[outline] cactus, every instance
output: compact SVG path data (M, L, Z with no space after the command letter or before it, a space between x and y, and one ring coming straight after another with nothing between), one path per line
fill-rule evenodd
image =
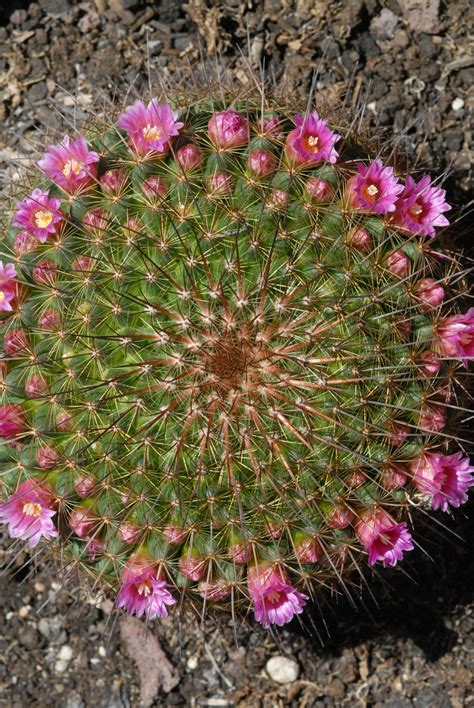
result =
M413 547L411 510L419 506L447 511L466 501L474 468L456 446L457 382L474 351L474 308L463 314L464 276L455 259L442 253L435 235L448 224L445 192L425 176L417 181L371 155L352 127L330 125L314 111L299 113L248 97L225 101L220 98L136 101L113 119L95 120L86 131L47 148L5 231L0 268L1 399L0 518L13 538L26 538L33 547L43 538L115 596L117 606L150 620L187 600L195 607L222 607L244 615L252 610L262 626L282 625L302 611L310 597L375 563L392 567Z

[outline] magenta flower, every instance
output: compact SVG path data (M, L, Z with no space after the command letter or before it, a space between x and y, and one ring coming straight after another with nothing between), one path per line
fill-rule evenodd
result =
M16 294L16 285L15 278L18 276L14 265L9 263L4 265L2 261L0 261L0 312L4 311L7 312L12 311L11 301L13 300Z
M382 561L384 566L394 566L403 557L403 553L414 548L411 535L407 528L407 523L398 523L384 510L379 508L365 512L355 526L356 534L369 554L368 565L373 565L378 561Z
M228 110L213 114L209 120L208 125L208 134L211 141L215 147L223 149L230 149L241 146L247 143L249 139L249 128L247 120L239 113L233 110Z
M474 468L467 457L463 459L461 451L450 455L445 455L438 453L427 453L414 463L412 467L413 480L419 491L432 497L432 509L448 512L450 506L457 507L466 502L468 498L468 489L474 485Z
M60 144L48 146L48 150L37 165L49 179L69 193L73 192L80 188L89 186L95 179L97 172L97 164L100 159L99 153L89 150L84 136L78 135L72 142L69 137L65 136Z
M125 609L128 614L136 614L137 618L145 614L147 619L151 620L158 616L164 618L168 616L167 605L174 605L176 601L167 588L171 586L167 582L158 578L156 569L152 565L145 563L132 564L123 570L123 582L116 600L116 607Z
M318 113L314 111L306 117L301 115L295 115L294 120L297 127L288 134L286 141L286 152L291 161L298 165L305 165L325 161L332 163L336 162L339 156L334 147L335 143L342 137L330 130L327 126L327 121L319 118Z
M11 538L19 538L29 541L30 548L36 546L41 538L52 538L57 537L58 533L51 518L56 514L56 510L52 508L52 498L50 493L35 480L30 479L23 482L15 492L8 498L6 502L0 503L0 521L8 525L8 532Z
M266 629L271 623L281 626L290 621L296 613L300 615L309 597L295 589L291 584L285 570L262 566L249 568L248 575L248 587L251 599L254 604L254 612L256 620Z
M474 355L474 308L470 308L467 313L451 316L443 319L437 324L436 329L437 339L434 346L441 355L449 358L460 359L466 368L468 360L472 359Z
M151 152L166 154L169 149L171 138L178 135L184 124L177 120L179 112L171 110L169 103L159 104L157 98L152 98L147 107L142 101L137 99L132 106L128 106L118 118L118 124L120 128L126 131L133 148L141 155L145 155Z
M427 175L423 176L418 184L408 174L404 189L399 196L396 204L396 208L393 217L395 223L405 228L411 233L426 236L435 236L435 226L445 226L449 224L443 213L452 208L445 200L445 190L437 187L431 187L431 178Z
M0 437L9 440L24 432L26 426L24 412L20 405L9 403L0 405Z
M359 162L357 166L359 174L350 178L347 184L347 189L350 201L356 207L369 210L378 214L383 214L394 211L397 197L404 188L393 174L393 168L389 166L384 166L381 159L377 159L367 166Z
M61 201L57 198L49 198L48 192L37 188L26 199L18 203L18 209L13 221L13 225L24 229L38 238L41 243L45 243L49 235L57 234L57 226L63 220L63 216L60 210Z

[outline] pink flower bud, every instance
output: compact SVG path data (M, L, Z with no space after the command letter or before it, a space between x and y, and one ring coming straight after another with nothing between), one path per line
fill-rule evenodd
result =
M75 478L74 482L74 486L75 490L79 497L86 498L92 495L95 489L96 485L95 481L89 477L81 474Z
M307 538L297 541L294 549L296 557L300 563L315 563L319 560L322 551L321 546L318 540L312 537L307 537Z
M432 377L436 376L440 369L441 364L439 360L433 352L428 351L421 354L418 362L420 369L420 373L424 376L428 377Z
M91 270L92 266L92 260L89 256L83 255L75 259L72 263L72 270L76 272L87 272Z
M383 487L388 490L392 490L400 488L405 485L407 480L407 476L400 466L395 465L391 465L388 469L383 471L382 478L381 482Z
M52 309L48 309L41 314L38 320L38 323L41 330L46 331L54 331L58 329L60 324L60 316L58 311Z
M357 488L363 484L367 479L367 475L361 470L353 470L350 475L347 481L348 486L352 489Z
M399 250L394 250L388 257L386 262L386 266L389 271L395 275L400 277L404 277L408 273L410 264L410 259L406 256L404 252Z
M223 149L229 149L241 146L247 143L249 139L249 128L247 120L240 114L232 109L214 114L209 120L208 125L208 134L211 141L215 147Z
M342 529L348 527L351 523L354 517L353 511L342 505L335 505L329 514L326 520L329 527L335 529Z
M235 543L228 547L228 552L231 559L234 563L239 564L243 564L247 563L250 559L252 555L252 548L250 544L240 543Z
M41 374L32 374L27 380L25 384L25 393L28 398L34 398L41 397L47 394L49 390L48 384Z
M188 143L176 151L176 160L178 164L184 172L189 172L201 168L204 163L204 154L203 150L193 143Z
M445 290L437 281L432 278L425 278L417 283L415 287L415 295L421 300L422 308L426 310L436 307L443 302L445 295Z
M107 171L100 179L100 182L103 192L111 196L119 196L123 192L126 181L126 174L123 170L117 169Z
M81 538L88 536L97 525L98 520L92 511L86 507L77 507L71 514L68 522L69 526L74 533Z
M13 248L16 255L20 256L30 252L34 250L38 242L34 235L26 231L20 231L15 235Z
M140 528L136 525L130 522L123 522L119 527L117 532L119 537L126 543L131 545L136 543L140 534Z
M59 430L63 431L67 431L71 430L72 426L72 416L65 411L61 411L56 418L56 425Z
M232 588L228 581L222 579L217 580L200 582L198 586L198 593L207 601L215 602L223 600L228 597L231 593Z
M270 117L265 117L257 122L257 130L259 135L263 137L278 138L281 134L281 122L278 116L274 116Z
M306 193L310 199L317 203L331 202L334 197L334 187L328 182L318 177L312 176L314 177L309 177L306 183Z
M95 208L87 212L84 216L82 222L84 226L88 230L93 232L97 232L99 236L106 232L109 225L109 220L106 214L103 210L99 208Z
M221 172L215 172L209 179L209 186L212 193L218 195L224 195L232 193L233 183L232 176L229 174Z
M37 450L36 457L36 462L38 466L42 469L52 469L57 466L60 458L59 452L55 448L51 446L45 446Z
M267 207L271 209L283 209L287 207L289 199L289 193L286 191L277 189L273 189L267 201Z
M26 333L22 328L12 328L4 336L3 346L6 353L11 356L18 354L25 353L30 347L30 343Z
M204 574L206 563L205 559L199 557L187 552L179 559L179 570L182 575L187 578L194 581L198 581Z
M400 445L404 443L410 431L409 427L403 424L394 422L389 422L389 431L388 438L391 444L395 446Z
M445 410L442 406L434 404L425 404L420 412L419 425L420 429L432 432L439 432L445 427L446 421L446 415Z
M349 238L349 243L351 247L360 252L365 253L370 252L372 248L372 238L366 230L362 228L358 228Z
M254 150L248 155L247 164L249 170L252 175L258 178L265 177L273 173L277 165L277 160L275 156L272 152L265 150Z
M2 404L0 407L0 437L8 440L15 437L26 430L26 422L24 412L20 405L16 404Z
M169 188L168 182L163 177L159 176L151 176L144 181L142 185L142 190L146 197L152 200L160 200L165 197L168 192Z
M178 526L166 526L163 531L164 538L168 543L175 544L179 544L183 541L187 534L186 530Z
M54 281L58 274L58 269L57 265L53 261L46 259L41 259L33 269L32 273L32 277L35 282L39 284L52 285Z

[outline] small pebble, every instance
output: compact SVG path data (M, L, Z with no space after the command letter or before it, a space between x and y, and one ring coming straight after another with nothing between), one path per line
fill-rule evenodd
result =
M31 608L29 605L25 605L27 606L23 606L19 609L18 614L20 618L26 618L28 615Z
M72 648L68 645L63 645L60 649L58 653L58 659L68 662L72 659L73 653L73 652Z
M276 656L269 659L266 664L266 670L270 678L275 681L282 684L291 683L297 680L299 673L299 666L295 660L282 656Z
M193 670L197 668L198 664L198 658L196 655L192 655L188 658L187 663L187 668L191 670Z
M42 582L38 581L34 583L34 589L35 589L37 593L43 593L45 590L45 586Z
M463 99L459 97L458 97L453 100L453 101L451 105L453 111L458 111L460 110L464 107L465 103Z

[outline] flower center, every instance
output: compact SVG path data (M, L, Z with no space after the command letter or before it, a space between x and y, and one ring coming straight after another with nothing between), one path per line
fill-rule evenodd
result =
M271 604L276 604L279 602L280 598L280 593L276 590L274 589L270 591L266 597L266 600Z
M1 303L6 299L6 295L5 295L4 291L0 290L0 303Z
M36 212L34 216L34 222L38 228L47 228L51 223L53 219L53 215L51 211L47 210L43 211L44 210Z
M308 136L303 136L302 140L303 146L305 149L311 152L316 152L318 148L319 142L319 137L314 135L310 135Z
M149 141L159 140L162 136L162 130L157 126L152 125L148 124L147 126L143 128L142 132L145 139Z
M378 187L374 184L371 184L367 186L366 191L367 195L368 195L372 197L376 196L379 192L379 191Z
M62 171L65 177L70 178L71 174L78 175L83 168L83 164L73 158L70 158L64 165Z
M152 584L150 580L145 580L138 585L137 590L138 594L142 596L147 597L151 594L152 590Z
M39 503L29 502L25 502L23 505L23 513L28 516L39 517L42 511L42 507Z
M409 208L408 212L413 220L417 221L418 222L420 221L423 214L423 208L417 201L413 206Z

